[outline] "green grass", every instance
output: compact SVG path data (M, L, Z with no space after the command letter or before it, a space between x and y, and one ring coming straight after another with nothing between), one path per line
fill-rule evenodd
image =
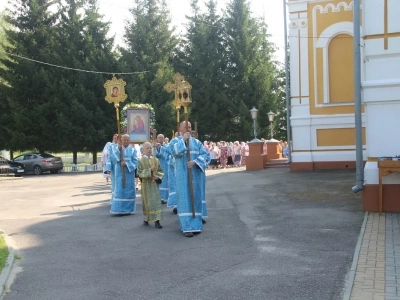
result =
M0 272L2 271L6 264L9 253L8 248L2 235L0 235Z

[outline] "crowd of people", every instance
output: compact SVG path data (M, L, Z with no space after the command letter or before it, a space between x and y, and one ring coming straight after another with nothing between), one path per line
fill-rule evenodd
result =
M142 207L144 219L143 223L146 227L150 223L154 223L155 228L162 228L163 211L162 204L167 204L178 217L181 230L186 237L192 237L201 232L208 216L205 193L206 170L211 169L241 167L246 165L246 158L249 154L249 145L245 142L230 142L222 141L218 142L198 141L196 133L192 131L190 122L181 122L180 127L180 133L170 140L162 134L158 134L154 143L146 142L140 146L136 144L132 145L128 134L123 134L120 140L117 134L113 135L112 141L105 145L102 158L103 168L103 175L111 185L110 213L120 215L136 213L136 192L140 185L141 191ZM282 155L287 157L287 143L280 141ZM263 140L265 154L267 150L267 141Z

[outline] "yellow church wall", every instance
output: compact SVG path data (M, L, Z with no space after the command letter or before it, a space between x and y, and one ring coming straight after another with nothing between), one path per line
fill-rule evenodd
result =
M321 147L334 146L350 146L355 145L355 136L356 138L355 128L331 128L327 129L316 129L317 139L317 146ZM362 128L362 141L363 145L366 145L366 139L365 128Z
M328 8L328 13L322 13L319 9L316 14L317 18L317 35L320 36L323 31L330 26L336 23L341 22L353 22L353 10L345 11L344 7L340 7L340 12L332 12L332 8ZM319 5L324 7L331 2L336 8L339 3L346 2L348 5L353 0L342 1L344 0L334 0L332 1L314 4L309 4L309 13L310 18L312 16L312 12L315 6ZM312 22L315 20L311 20Z
M307 13L309 22L308 33L310 38L308 42L309 54L308 67L309 65L309 79L310 115L317 115L349 114L354 113L354 105L348 103L354 102L353 65L353 37L347 34L340 34L333 37L328 46L328 67L329 81L324 73L324 56L323 49L315 47L318 38L325 38L322 34L326 29L335 24L342 22L352 22L353 16L353 10L347 10L342 6L339 12L333 12L331 7L327 8L328 5L332 6L336 9L339 3L345 2L348 5L353 1L349 0L333 0L325 2L309 4ZM322 13L318 8L315 13L315 21L313 9L318 5L328 9L327 12ZM324 90L324 79L327 80L329 87L329 92ZM324 95L326 92L329 96L329 102L324 101ZM345 54L351 46L350 52ZM314 78L316 71L316 80ZM365 108L362 108L363 113Z

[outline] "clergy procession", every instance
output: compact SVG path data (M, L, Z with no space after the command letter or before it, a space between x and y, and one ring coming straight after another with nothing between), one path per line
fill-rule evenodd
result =
M139 184L137 177L140 181L142 206L144 218L143 223L145 227L154 222L156 228L161 229L163 216L162 204L167 204L178 217L179 225L184 237L191 237L202 232L203 226L206 222L207 212L205 193L205 171L210 161L210 155L202 143L197 138L197 127L193 132L191 124L188 120L188 107L192 102L190 93L191 85L177 72L174 77L175 84L167 83L164 88L168 92L174 91L175 95L173 104L177 112L177 130L174 137L167 145L163 134L157 135L155 128L151 128L151 119L155 117L149 106L145 104L134 104L123 107L126 111L122 114L125 118L122 124L127 125L124 129L126 133L121 135L119 103L124 101L128 97L125 93L125 82L115 77L105 82L106 95L105 100L114 104L116 111L118 133L114 134L112 142L107 142L103 150L103 175L108 181L111 177L111 188L110 213L116 215L128 215L136 213L136 194ZM184 106L184 113L185 121L180 122L179 109ZM113 93L116 86L119 91L118 95ZM140 142L142 147L137 148Z
M205 185L206 181L205 170L210 161L210 155L201 142L192 136L191 123L184 121L180 123L179 134L166 145L164 141L164 135L159 134L153 144L148 141L141 146L139 152L131 145L129 134L123 134L121 140L117 140L114 134L112 143L108 142L103 151L103 158L107 160L104 166L104 175L111 178L111 188L110 213L117 215L127 215L136 213L136 191L139 187L135 183L135 176L140 179L141 196L144 220L143 224L148 227L149 223L155 223L155 228L162 229L161 221L163 217L162 204L167 204L178 217L179 225L184 237L191 237L202 232L203 226L206 222L207 212L205 193Z

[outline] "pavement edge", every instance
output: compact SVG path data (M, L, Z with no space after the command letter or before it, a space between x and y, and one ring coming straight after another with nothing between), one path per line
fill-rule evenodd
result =
M4 231L0 230L0 234L4 239L9 251L9 253L5 266L1 272L0 275L0 298L2 297L6 287L6 283L9 277L14 261L14 257L15 253L14 249L11 245L11 241L5 233Z
M346 277L347 277L344 291L343 300L349 300L351 295L352 289L354 282L359 256L364 235L369 213L365 211L364 215L364 219L361 228L360 232L355 249L353 260L351 267Z

